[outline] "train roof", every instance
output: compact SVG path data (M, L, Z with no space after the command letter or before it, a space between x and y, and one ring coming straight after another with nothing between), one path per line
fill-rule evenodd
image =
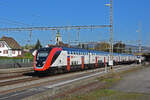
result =
M63 50L70 51L79 52L83 52L90 53L88 52L93 53L100 54L107 55L110 53L108 52L98 51L94 50L90 50L78 48L72 48L62 47Z
M62 47L63 50L77 52L84 52L89 53L87 52L99 54L108 55L111 53L107 52L94 50L90 50L78 48L74 48ZM117 53L113 53L114 56L119 56L117 55L124 56L135 56L132 54L125 54Z
M90 53L88 52L93 53L105 55L109 55L111 53L107 52L94 50L90 50L79 48L72 48L66 47L62 47L61 46L62 50L73 52L79 52ZM119 56L117 55L124 56L135 56L132 54L127 54L123 53L125 54L121 53L113 53L114 56ZM52 47L47 47L50 48L54 48ZM42 48L45 49L47 48Z

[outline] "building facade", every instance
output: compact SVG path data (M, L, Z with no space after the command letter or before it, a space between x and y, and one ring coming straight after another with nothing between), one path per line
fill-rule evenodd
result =
M7 37L3 36L0 40L0 56L3 57L15 57L23 55L22 54L21 46L12 38L11 37Z

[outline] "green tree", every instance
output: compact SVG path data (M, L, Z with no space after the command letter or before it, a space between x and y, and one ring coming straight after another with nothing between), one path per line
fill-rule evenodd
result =
M34 49L38 49L42 48L42 46L40 42L40 40L37 40L36 44L34 48Z
M129 54L132 54L132 48L129 48L128 51Z
M26 45L21 48L24 49L33 49L34 47L34 45L32 45L26 44Z
M125 53L125 44L121 42L119 42L115 44L114 45L113 51L116 53Z
M96 50L102 51L109 52L110 45L108 44L110 43L104 42L100 42L102 43L98 43L95 47Z

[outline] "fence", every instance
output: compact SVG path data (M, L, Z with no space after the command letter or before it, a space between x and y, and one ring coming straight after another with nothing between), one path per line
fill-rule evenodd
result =
M24 63L25 64L34 62L33 61L33 59L0 59L0 64L4 64L13 63Z
M32 67L33 65L33 59L0 59L0 68L14 68L27 67Z

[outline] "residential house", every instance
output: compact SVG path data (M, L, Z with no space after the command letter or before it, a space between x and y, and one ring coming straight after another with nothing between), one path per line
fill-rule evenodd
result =
M17 41L10 37L7 37L3 36L0 40L0 56L7 57L15 57L23 55L22 54L21 46L17 43Z

